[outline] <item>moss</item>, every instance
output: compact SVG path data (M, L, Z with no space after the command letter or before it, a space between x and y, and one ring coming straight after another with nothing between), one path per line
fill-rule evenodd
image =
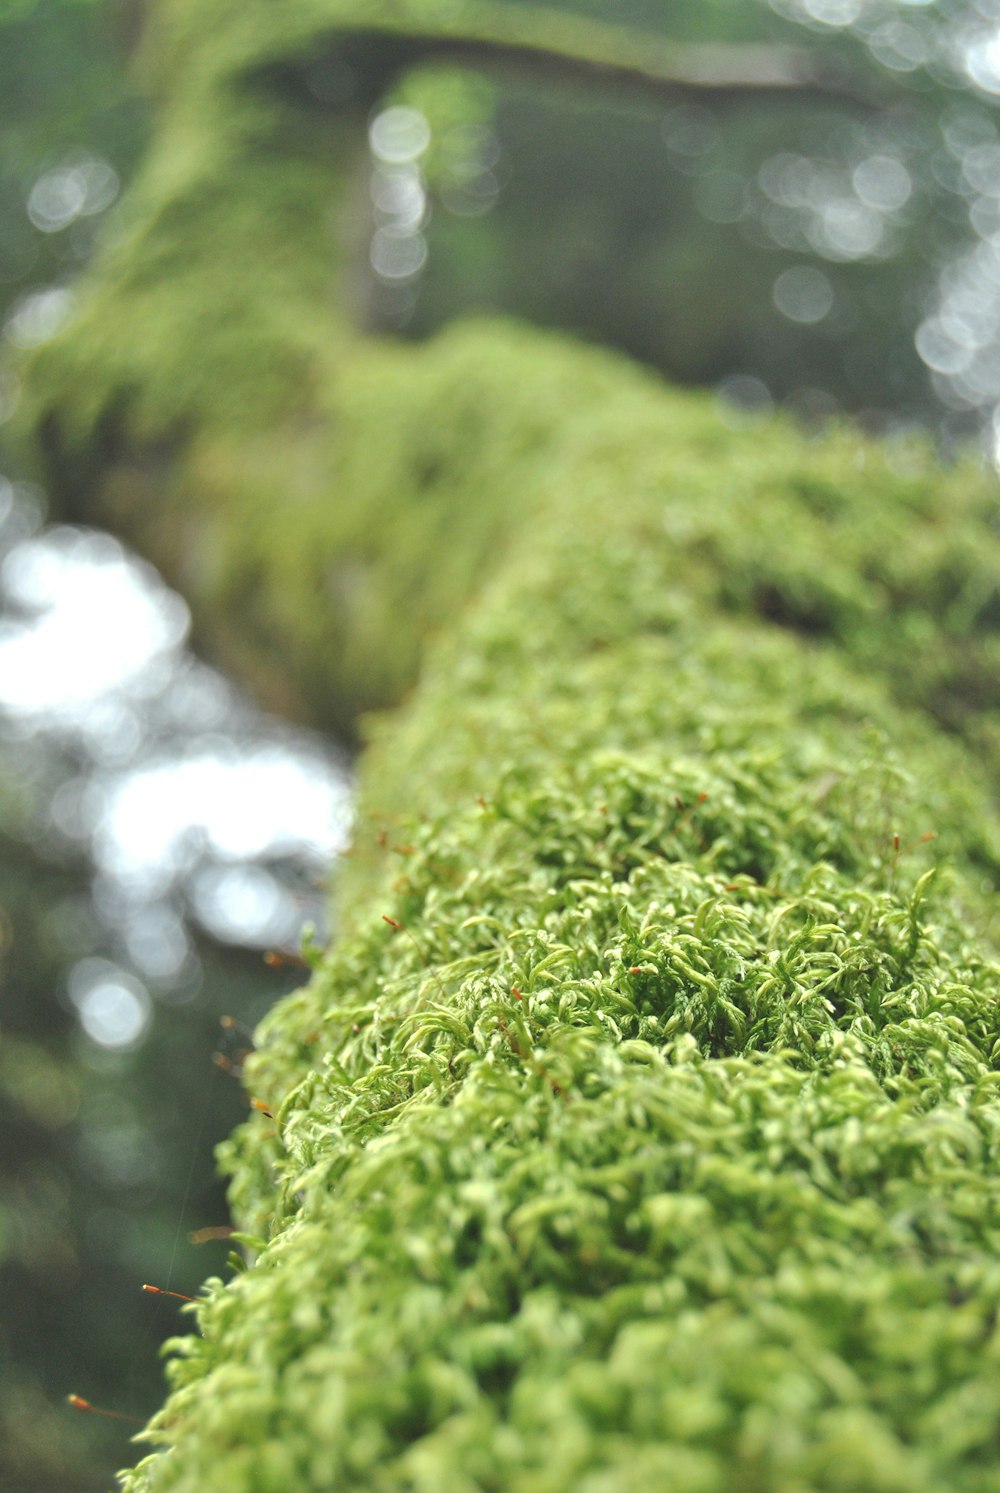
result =
M312 980L265 1021L250 1081L276 1118L257 1117L226 1149L238 1217L262 1242L254 1267L228 1284L207 1283L198 1337L181 1340L171 1371L176 1390L150 1433L169 1445L127 1480L126 1488L628 1489L648 1475L679 1489L989 1489L995 1476L996 1175L998 1010L992 885L1000 842L983 769L921 709L894 703L885 674L843 645L754 615L719 612L716 569L678 566L675 501L621 461L602 472L591 422L585 482L538 474L537 509L458 626L433 644L413 701L379 728L368 755L358 843L341 881L345 929ZM721 434L700 475L737 506L761 480L752 460L728 468ZM680 399L691 441L675 481L693 483L703 406ZM802 482L821 483L827 454L783 438ZM912 524L923 497L887 481L879 501Z
M784 423L728 430L705 398L674 393L617 358L513 327L468 324L415 349L364 341L326 302L346 293L346 257L330 253L326 209L344 203L358 119L320 145L285 65L323 52L337 6L217 6L209 39L202 4L166 7L158 32L166 116L156 156L75 325L29 369L26 417L43 435L54 474L72 496L83 455L94 469L86 512L110 518L181 581L210 644L274 703L349 731L363 708L409 698L396 713L369 721L357 841L337 888L342 936L316 959L315 977L263 1023L249 1081L267 1107L224 1148L236 1214L254 1243L252 1269L209 1284L170 1366L174 1392L148 1435L163 1448L125 1478L129 1493L350 1488L615 1493L648 1484L679 1490L987 1490L996 1487L998 1022L996 769L998 633L996 484L966 464L942 472L925 453L877 447L845 429L811 443ZM416 9L356 8L358 23L414 26ZM486 14L461 5L420 22L448 30ZM217 265L235 232L247 252Z
M277 706L350 737L362 712L394 702L416 676L423 641L462 607L550 486L616 498L622 482L641 485L669 505L676 556L661 570L664 586L682 577L705 607L752 613L842 648L890 681L895 692L994 756L1000 646L994 487L964 465L944 479L919 450L883 454L846 431L815 446L804 475L799 437L778 425L743 436L722 430L707 407L673 397L613 357L487 325L447 334L420 350L371 345L353 332L354 276L368 106L407 62L419 62L429 38L510 38L513 12L503 6L374 3L200 4L174 0L157 8L146 48L148 73L162 100L154 147L105 251L82 286L74 322L26 363L20 430L42 448L46 482L63 517L109 523L151 557L191 601L200 644ZM640 48L631 34L538 10L516 12L520 42L584 57L670 70L670 53ZM355 91L336 108L321 106L306 84L309 70L336 60L347 69Z

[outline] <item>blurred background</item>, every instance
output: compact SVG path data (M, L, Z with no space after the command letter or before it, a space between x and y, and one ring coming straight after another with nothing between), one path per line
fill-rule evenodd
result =
M147 8L140 0L6 0L0 11L0 635L0 1480L7 1493L73 1493L110 1488L114 1467L130 1459L127 1425L69 1411L69 1391L131 1416L149 1414L161 1397L158 1343L178 1327L176 1302L142 1295L144 1280L186 1291L225 1266L226 1240L189 1238L227 1223L211 1147L245 1114L246 1098L213 1051L237 1066L242 1037L222 1016L250 1025L301 976L294 964L265 963L263 950L296 951L305 925L330 936L324 880L350 835L350 763L337 746L267 717L188 647L185 604L110 535L45 524L45 497L2 453L3 425L17 402L16 354L49 338L71 310L78 274L105 233L149 137L151 110L129 66ZM924 430L946 458L963 441L995 460L1000 437L1000 0L715 0L680 8L654 0L565 0L562 8L721 48L763 70L785 45L815 49L829 78L864 104L807 90L794 96L666 107L424 66L371 116L369 201L359 237L367 247L365 313L372 329L419 339L458 314L499 310L623 349L679 382L711 388L725 418L748 427L786 406L811 430L844 414L897 443L902 462L913 430ZM304 83L321 105L335 95L339 79L318 65Z

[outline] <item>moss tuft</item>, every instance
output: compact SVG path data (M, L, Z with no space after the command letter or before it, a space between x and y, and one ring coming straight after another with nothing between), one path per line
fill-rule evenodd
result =
M756 614L719 611L717 568L678 565L678 505L643 476L659 468L645 449L638 474L619 463L614 505L597 454L580 459L589 484L538 486L539 517L524 527L461 625L435 642L410 705L380 726L369 750L358 840L341 882L346 929L311 981L264 1022L250 1080L276 1121L259 1116L225 1147L238 1216L265 1243L251 1271L207 1288L197 1338L183 1340L171 1371L176 1390L150 1433L170 1447L129 1476L126 1490L327 1488L623 1490L649 1475L680 1490L989 1489L999 1406L991 1354L1000 1282L996 1268L998 979L993 898L1000 843L985 776L971 751L919 709L895 702L883 667L868 671L869 654ZM764 483L752 460L727 473L723 440L702 470L735 509ZM829 456L782 437L789 472L818 483ZM881 508L914 529L915 489L885 483ZM688 450L672 482L693 486L701 404L692 402ZM627 375L633 400L660 398Z

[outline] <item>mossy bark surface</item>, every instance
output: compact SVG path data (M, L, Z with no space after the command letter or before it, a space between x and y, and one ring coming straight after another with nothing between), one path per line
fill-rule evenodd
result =
M318 46L337 7L218 6L212 46L198 6L175 4L162 13L164 123L157 154L73 327L29 369L26 402L66 510L111 521L161 563L189 594L206 638L268 700L346 730L367 706L407 701L368 725L356 843L336 887L341 933L305 987L266 1019L247 1079L265 1108L225 1148L234 1205L254 1263L228 1282L209 1281L169 1369L175 1390L147 1433L160 1448L124 1480L128 1492L253 1493L345 1489L618 1493L653 1486L685 1493L995 1489L1000 1419L997 1318L1000 1295L996 764L1000 607L996 484L968 465L941 471L919 447L878 448L844 429L812 442L779 421L733 431L704 398L676 393L616 357L511 326L467 324L418 349L368 341L349 329L335 222L346 222L358 118L322 135L267 66ZM413 24L407 6L371 14Z
M356 847L339 882L345 929L309 984L264 1023L249 1082L275 1118L257 1116L226 1150L238 1218L262 1244L247 1274L206 1287L197 1336L179 1343L174 1394L154 1426L167 1447L132 1476L127 1488L629 1489L643 1480L677 1489L992 1489L1000 1402L993 1348L997 1305L998 969L993 953L997 840L991 793L973 752L893 694L871 655L704 599L716 566L699 567L693 537L708 512L749 507L763 528L788 516L776 457L766 480L692 400L668 456L637 456L633 423L619 446L591 419L573 484L552 476L539 511L452 634L434 644L411 703L381 726L367 757ZM899 491L871 449L861 477L886 524L916 527L913 478ZM838 547L837 520L825 515L799 575L820 596ZM835 456L784 438L799 482L828 491L822 465ZM648 393L669 426L673 397Z

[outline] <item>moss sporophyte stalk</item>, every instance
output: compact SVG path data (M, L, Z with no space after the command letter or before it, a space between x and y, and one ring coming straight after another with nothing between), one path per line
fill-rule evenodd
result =
M358 712L406 699L393 713L367 718L356 842L336 885L339 938L258 1030L243 1080L261 1107L221 1151L251 1268L202 1287L195 1333L172 1342L170 1397L143 1434L155 1451L123 1477L126 1493L280 1493L343 1489L616 1493L645 1486L679 1493L996 1490L1000 1445L1000 1096L996 893L1000 547L995 480L915 451L906 467L846 428L810 442L779 418L747 434L724 427L707 399L673 391L616 356L500 322L462 324L418 347L365 338L330 320L330 239L365 127L348 111L320 131L292 85L295 60L338 46L344 6L172 1L155 12L162 126L116 240L94 268L77 317L27 368L21 422L38 436L55 496L126 533L186 591L202 638L266 699L320 723L357 731ZM387 40L415 27L484 26L493 7L361 6Z

